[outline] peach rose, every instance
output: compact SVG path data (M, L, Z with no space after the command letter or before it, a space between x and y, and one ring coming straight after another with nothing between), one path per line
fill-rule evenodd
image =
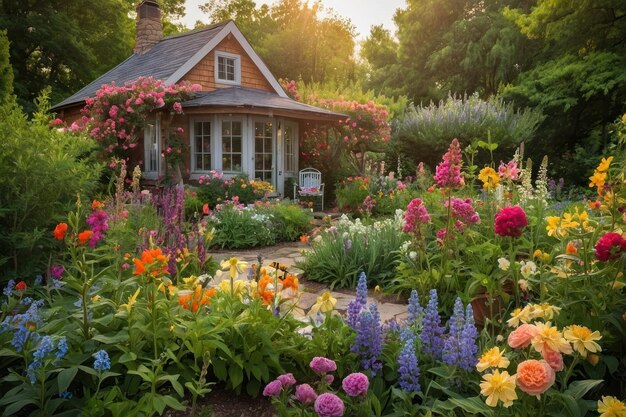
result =
M510 347L515 349L520 348L524 348L530 345L531 341L537 333L537 328L533 325L524 323L515 330L509 334L508 339L508 343Z
M553 385L555 381L555 372L545 360L540 361L531 359L520 363L517 368L517 384L520 389L530 395L534 395L538 397Z
M553 370L557 372L562 370L564 367L562 354L559 352L548 350L544 350L542 355L544 360L548 363Z

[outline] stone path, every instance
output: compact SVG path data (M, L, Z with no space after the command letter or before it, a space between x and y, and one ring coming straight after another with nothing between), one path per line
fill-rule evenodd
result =
M222 250L209 253L219 262L232 257L251 263L258 263L258 255L263 256L263 265L268 267L273 261L286 265L289 273L298 276L301 294L292 313L295 317L306 318L308 312L318 299L328 288L323 284L306 280L302 270L296 267L296 263L302 261L304 252L310 249L309 243L293 242L270 247L245 250ZM407 306L401 302L390 302L386 296L379 299L369 297L368 303L377 300L382 323L394 319L402 322L407 316ZM344 289L337 291L331 291L331 296L338 300L334 309L344 315L348 305L355 297L355 289ZM374 292L370 290L370 295Z

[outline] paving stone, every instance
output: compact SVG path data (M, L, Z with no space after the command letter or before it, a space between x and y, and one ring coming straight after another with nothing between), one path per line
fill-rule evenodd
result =
M300 300L299 300L297 305L301 308L308 311L316 302L319 295L315 293L312 293L302 292L300 296Z
M336 310L344 311L348 309L347 308L349 304L354 298L354 296L350 296L340 293L335 292L331 292L332 297L336 298L337 300L335 307Z
M398 315L406 312L406 306L404 305L394 304L388 303L384 303L379 306L379 311L381 318L381 322L386 322L394 318Z

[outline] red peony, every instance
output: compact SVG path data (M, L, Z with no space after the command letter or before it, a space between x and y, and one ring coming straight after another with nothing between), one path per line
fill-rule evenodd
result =
M606 233L600 238L595 246L595 255L598 260L605 262L612 260L618 259L622 253L626 253L626 239L620 234L612 232Z
M495 219L495 230L496 234L503 236L520 237L524 229L528 224L528 222L526 214L522 208L518 206L512 206L510 207L506 207L496 214Z

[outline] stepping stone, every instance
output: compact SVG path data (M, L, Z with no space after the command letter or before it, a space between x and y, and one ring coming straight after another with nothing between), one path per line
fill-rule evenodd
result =
M298 302L298 307L306 311L307 311L317 302L317 298L319 295L315 293L312 293L302 292L300 296L300 298Z
M378 306L382 324L383 323L387 322L406 312L407 306L398 304L387 303L383 303Z

